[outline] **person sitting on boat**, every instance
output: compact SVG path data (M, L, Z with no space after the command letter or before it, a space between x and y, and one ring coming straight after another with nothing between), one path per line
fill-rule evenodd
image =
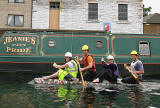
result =
M78 64L77 66L76 60L75 62L72 58L72 53L68 52L66 52L65 55L65 59L66 63L63 65L58 65L55 63L54 62L53 67L57 68L58 70L59 68L58 72L55 73L49 76L47 76L43 77L44 81L46 79L50 79L58 77L58 78L61 82L63 79L71 81L73 80L77 80L78 68ZM65 68L63 71L62 68Z
M129 71L129 72L134 74L138 76L139 81L142 81L142 76L144 73L143 63L138 59L138 52L134 50L131 52L131 57L132 61L130 66L127 66L127 64L124 64L124 68ZM122 80L123 83L136 84L137 84L136 78L133 77L133 75L129 77L127 77L123 79Z
M104 79L110 82L111 83L117 83L117 79L119 75L119 72L118 67L114 60L114 57L112 55L108 55L110 56L107 56L107 64L104 59L104 58L101 59L102 63L103 70L102 71L98 73L96 79L92 82L98 83L99 82L103 82Z
M96 68L95 61L93 57L93 55L89 54L89 47L87 45L83 45L82 47L83 57L79 59L79 61L83 61L84 63L84 67L79 69L81 70L79 71L86 71L86 74L84 76L84 80L89 81L93 81L93 80L96 75Z

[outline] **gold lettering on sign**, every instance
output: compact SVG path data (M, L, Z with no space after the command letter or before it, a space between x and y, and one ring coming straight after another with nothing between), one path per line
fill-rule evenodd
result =
M28 53L32 52L31 47L31 46L36 44L36 37L28 36L7 36L9 37L5 37L4 40L3 44L6 45L6 51L8 53ZM7 45L9 43L10 43L12 44ZM13 43L11 43L12 41Z
M30 47L28 48L16 49L17 48L6 47L6 52L19 53L17 52L23 53L27 53L31 52L31 48Z
M6 45L7 43L14 42L23 42L32 43L30 44L35 45L36 41L36 38L34 37L5 37L4 43L2 44Z
M10 46L15 46L19 47L26 46L26 44L16 43L17 44L13 44Z
M36 42L35 39L36 41L35 37L32 37L31 40L31 44L34 45L35 45Z

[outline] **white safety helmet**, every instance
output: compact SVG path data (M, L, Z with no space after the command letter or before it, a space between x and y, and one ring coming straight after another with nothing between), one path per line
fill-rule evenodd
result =
M70 52L66 52L65 55L65 57L72 57L72 53Z
M106 57L108 58L107 59L115 60L113 59L115 58L111 55L110 55Z

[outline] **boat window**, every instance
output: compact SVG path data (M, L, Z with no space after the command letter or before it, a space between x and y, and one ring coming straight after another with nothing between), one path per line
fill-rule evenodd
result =
M48 46L51 48L53 48L56 44L55 40L54 39L50 39L48 42Z
M150 49L149 42L145 41L140 41L139 44L139 55L145 56L149 56L150 54Z
M96 44L96 48L102 48L103 46L103 42L99 40L97 42L96 40L95 46Z

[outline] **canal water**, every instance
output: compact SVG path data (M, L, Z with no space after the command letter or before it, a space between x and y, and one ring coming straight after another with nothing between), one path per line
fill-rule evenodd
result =
M37 75L29 74L11 74L13 73L7 74L1 73L0 76L0 108L160 108L160 79L156 79L150 78L146 79L141 85L129 85L119 84L115 85L99 84L88 84L88 87L84 88L80 85L76 84L69 85L46 85L30 84L31 80L35 77L39 77Z

